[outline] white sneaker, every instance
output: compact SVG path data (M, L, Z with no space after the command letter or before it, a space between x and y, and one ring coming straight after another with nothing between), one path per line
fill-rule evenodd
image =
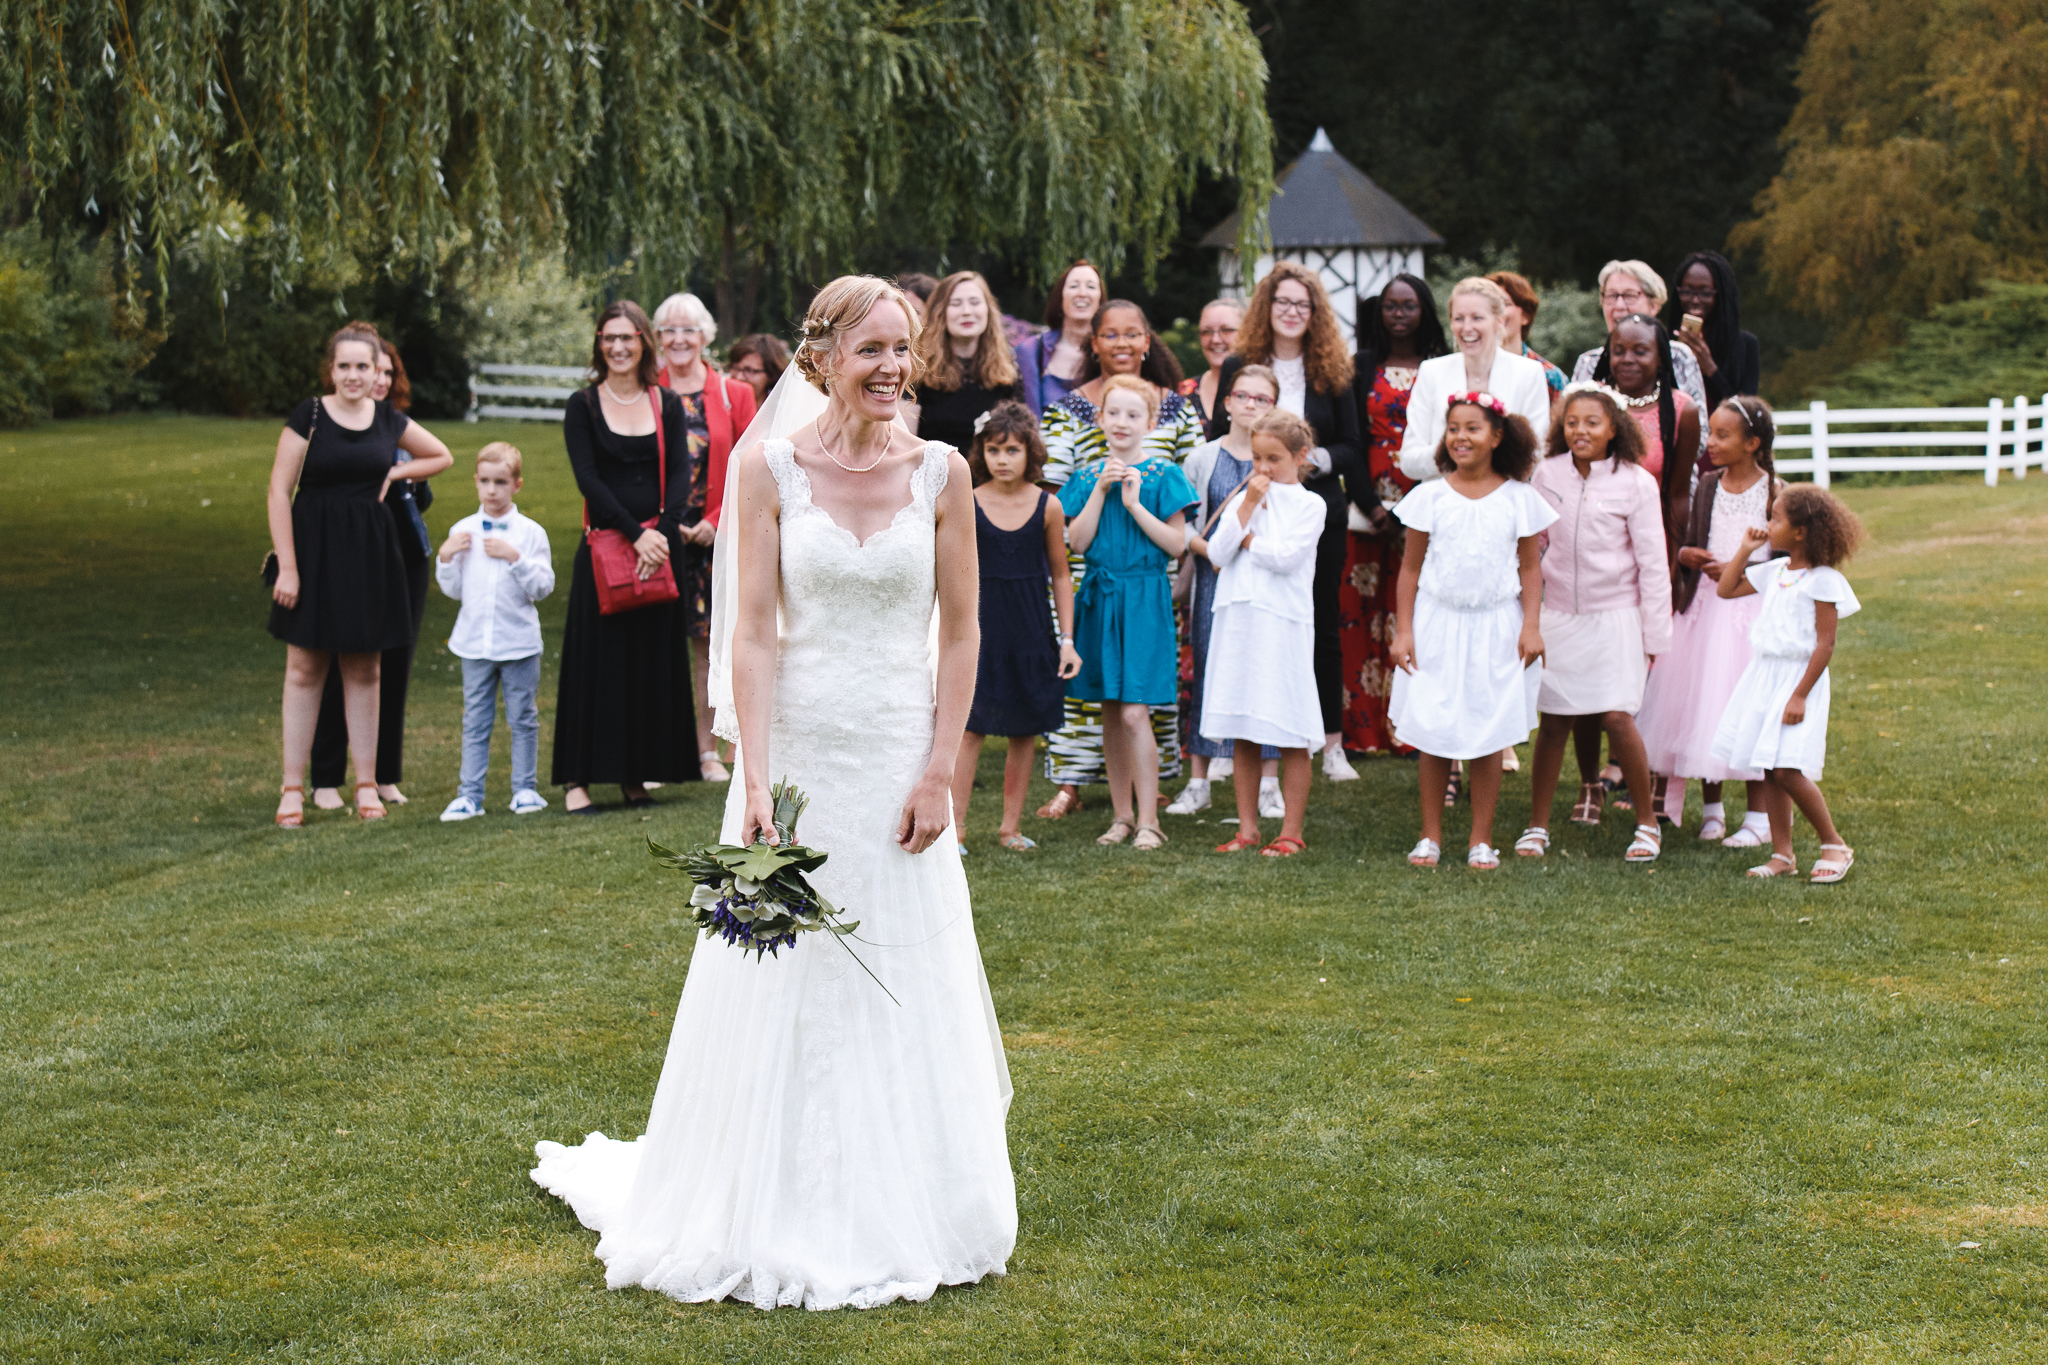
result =
M1165 809L1165 813L1180 816L1190 815L1211 806L1211 779L1189 779L1182 791Z
M1352 766L1340 745L1331 745L1323 751L1323 772L1327 780L1339 782L1357 780L1359 775Z
M1213 759L1209 762L1209 780L1216 781L1232 777L1234 772L1234 758L1229 756Z
M509 806L511 812L518 815L537 813L548 808L549 802L534 789L523 789L515 794Z
M481 816L487 813L480 804L468 797L459 796L445 808L440 817L441 822L460 822Z
M1284 798L1277 778L1262 778L1258 796L1257 809L1260 817L1266 819L1284 819L1286 813Z

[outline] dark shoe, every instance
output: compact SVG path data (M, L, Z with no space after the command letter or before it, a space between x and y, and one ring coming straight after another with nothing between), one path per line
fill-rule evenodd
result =
M565 815L571 817L584 817L595 816L601 813L601 809L594 802L580 808L563 810Z

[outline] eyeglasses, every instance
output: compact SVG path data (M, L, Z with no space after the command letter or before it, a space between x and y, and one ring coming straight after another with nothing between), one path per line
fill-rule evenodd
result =
M701 327L693 326L666 326L659 329L659 335L664 339L697 339L703 337L703 331Z
M1650 295L1642 289L1619 291L1602 291L1600 298L1603 303L1636 304L1649 302Z
M1233 391L1228 398L1227 402L1255 408L1263 408L1275 406L1277 399L1265 395Z
M1147 340L1148 333L1141 329L1118 332L1106 330L1096 333L1097 340L1112 344L1120 342L1135 342Z
M639 341L639 336L636 331L626 333L599 333L596 338L599 345L608 348L614 348L631 346Z
M1307 316L1313 313L1313 301L1308 299L1296 300L1276 297L1272 304L1273 312L1300 316Z
M1199 337L1204 341L1217 339L1226 340L1233 339L1238 329L1234 326L1229 327L1213 326L1199 329Z

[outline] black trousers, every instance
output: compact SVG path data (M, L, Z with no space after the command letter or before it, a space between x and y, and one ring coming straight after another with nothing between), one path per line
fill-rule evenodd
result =
M1317 544L1312 590L1314 606L1313 667L1325 734L1341 734L1344 703L1343 669L1341 652L1339 594L1347 552L1348 506L1340 478L1332 474L1305 478L1302 486L1324 498L1326 510L1325 528Z
M433 561L431 555L404 554L410 615L409 644L384 651L381 657L379 722L374 781L385 786L402 781L405 710L410 672L423 620ZM342 787L346 771L348 744L340 671L337 663L328 672L311 753L310 775L313 788Z

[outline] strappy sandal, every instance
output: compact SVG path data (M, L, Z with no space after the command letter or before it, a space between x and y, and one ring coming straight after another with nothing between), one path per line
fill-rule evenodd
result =
M1136 833L1132 841L1132 848L1137 851L1152 851L1164 846L1168 842L1168 838L1158 826L1141 824L1135 826Z
M715 749L700 752L700 775L703 781L730 781L730 773Z
M1697 837L1702 841L1714 841L1723 839L1727 834L1726 822L1724 817L1706 816Z
M1098 844L1106 847L1120 845L1130 838L1136 827L1131 821L1119 818L1114 820L1110 827L1095 839Z
M1752 878L1772 878L1797 874L1796 860L1792 855L1773 853L1770 859L1764 864L1748 869L1746 875Z
M1547 827L1532 827L1526 828L1513 845L1514 852L1519 856L1527 858L1540 858L1546 856L1551 840Z
M367 821L383 820L388 815L380 797L372 804L362 803L360 795L361 791L367 789L372 791L373 797L377 796L376 783L360 783L355 786L356 812L360 820Z
M1214 852L1221 854L1232 854L1260 848L1258 836L1240 834L1229 841L1214 848Z
M1497 870L1499 866L1499 858L1497 850L1485 843L1471 845L1468 849L1468 869L1487 871Z
M1839 851L1840 857L1823 857L1812 863L1809 879L1811 884L1833 884L1842 881L1854 864L1854 852L1849 846L1840 844L1821 844L1821 848L1824 854L1832 850Z
M1759 829L1755 826L1745 823L1721 841L1724 848L1745 849L1765 846L1769 841L1768 828Z
M1412 867L1433 868L1438 866L1441 850L1437 842L1423 837L1408 855L1408 861Z
M1028 851L1038 848L1036 842L1018 832L999 835L997 842L1000 847L1014 851Z
M1600 823L1606 794L1602 783L1582 783L1580 797L1573 807L1570 817L1571 823L1588 826L1596 826Z
M1293 856L1306 852L1306 846L1301 840L1291 836L1281 835L1260 850L1261 856L1271 858L1280 858Z
M1061 819L1084 808L1077 793L1062 787L1049 801L1035 812L1036 818L1052 820Z
M1449 775L1444 798L1444 805L1447 809L1455 806L1461 795L1462 773L1455 767Z
M298 793L301 797L301 807L298 811L287 812L280 810L275 817L277 827L285 829L297 829L303 827L304 817L304 785L287 785L281 787L281 796L292 793Z
M1656 861L1661 853L1661 832L1656 824L1639 824L1635 827L1634 836L1625 853L1625 861L1632 863L1646 863Z

